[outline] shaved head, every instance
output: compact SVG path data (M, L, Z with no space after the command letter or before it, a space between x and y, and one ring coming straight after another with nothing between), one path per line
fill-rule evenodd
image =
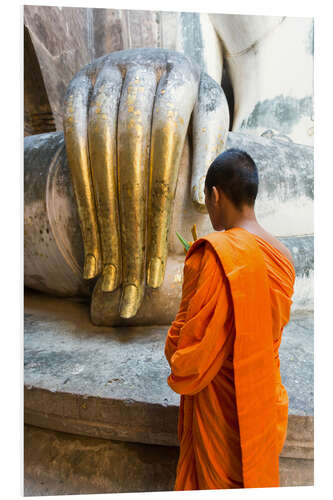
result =
M237 209L241 209L244 205L253 206L257 195L259 179L258 178L258 171L255 163L249 154L239 149L233 148L227 150L218 156L211 164L207 172L205 182L205 186L209 196L211 197L212 187L220 188Z

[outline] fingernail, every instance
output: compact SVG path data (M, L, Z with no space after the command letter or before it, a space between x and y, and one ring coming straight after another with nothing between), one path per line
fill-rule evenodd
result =
M140 302L139 292L138 288L134 284L130 284L124 286L122 294L120 310L120 317L125 318L129 318L134 317L140 305L139 300Z
M205 204L204 197L199 190L197 186L193 186L191 194L191 199L194 206L197 211L201 213L208 213L207 208Z
M95 277L97 273L97 264L95 256L89 253L86 257L84 267L84 271L83 275L84 279L91 279Z
M116 284L117 270L115 266L111 264L106 264L103 269L103 273L102 280L101 288L103 292L111 292L116 288Z
M164 275L164 270L163 268L161 259L158 257L153 257L150 261L147 273L147 284L152 287L156 288L160 287L163 282Z

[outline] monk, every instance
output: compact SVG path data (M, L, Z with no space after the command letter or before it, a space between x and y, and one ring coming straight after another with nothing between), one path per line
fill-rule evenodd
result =
M186 254L181 302L179 311L168 332L165 347L165 354L171 369L167 384L181 396L178 424L180 451L174 490L190 490L265 487L279 487L279 456L286 438L288 415L288 397L280 376L279 348L283 329L289 320L295 276L291 253L282 243L260 226L256 219L254 207L258 188L258 171L253 159L245 152L235 149L229 149L217 157L209 167L205 181L205 202L212 225L215 231L195 241Z

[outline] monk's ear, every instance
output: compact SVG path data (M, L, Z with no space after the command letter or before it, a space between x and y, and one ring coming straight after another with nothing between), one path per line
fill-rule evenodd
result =
M215 186L212 187L212 192L211 196L212 200L215 204L218 204L221 198L221 193L219 189Z

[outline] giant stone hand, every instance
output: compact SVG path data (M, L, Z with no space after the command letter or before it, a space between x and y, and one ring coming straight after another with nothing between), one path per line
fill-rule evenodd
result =
M101 273L98 285L103 293L109 293L122 286L119 313L123 319L135 316L144 298L145 285L158 289L163 282L168 250L168 236L181 156L191 117L192 123L191 199L199 212L205 212L203 188L206 171L212 160L223 150L229 125L229 111L222 88L192 60L183 54L163 49L134 49L115 52L96 60L76 74L68 87L65 98L64 129L68 161L71 172L84 246L84 278L91 279Z

